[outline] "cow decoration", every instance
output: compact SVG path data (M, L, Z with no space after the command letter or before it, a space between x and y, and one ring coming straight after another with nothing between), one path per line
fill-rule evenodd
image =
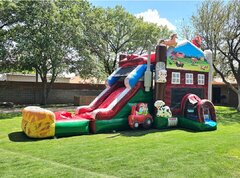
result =
M172 117L172 113L169 107L167 106L165 106L165 102L161 100L157 100L154 104L154 105L157 109L157 116L160 117L165 117L167 118Z

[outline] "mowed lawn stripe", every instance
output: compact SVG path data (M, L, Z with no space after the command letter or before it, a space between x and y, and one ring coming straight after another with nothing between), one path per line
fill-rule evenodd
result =
M9 177L10 174L12 178L14 174L17 177L31 177L31 167L34 167L39 166L39 177L50 176L58 175L58 176L62 174L65 175L65 174L69 176L69 172L72 172L73 176L79 177L79 176L83 177L87 177L108 178L118 178L115 176L113 176L91 171L77 167L72 166L62 163L57 162L50 160L44 159L30 155L25 154L20 152L16 152L0 148L1 156L2 158L7 155L8 158L2 160L7 160L12 163L11 164L15 165L15 166L11 167L7 162L1 162L1 159L0 162L0 177ZM14 169L17 163L19 166L19 170L13 169L15 170L11 170L13 167ZM50 172L54 174L52 175L48 175L46 174Z

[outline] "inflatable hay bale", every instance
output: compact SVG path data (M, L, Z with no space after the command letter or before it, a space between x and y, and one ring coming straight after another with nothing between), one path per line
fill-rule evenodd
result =
M25 108L24 108L22 112L23 113L22 124L22 129L25 134L30 137L35 138L40 138L53 137L55 134L55 117L54 113L50 111L39 107L34 106L30 106Z

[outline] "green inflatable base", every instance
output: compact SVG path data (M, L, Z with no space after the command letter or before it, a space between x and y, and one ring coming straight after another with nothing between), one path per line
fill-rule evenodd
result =
M117 131L127 130L131 128L129 127L128 123L128 120L125 118L116 118L118 119L114 118L116 119L106 120L96 120L95 123L95 128L96 133L101 133Z
M209 131L216 130L217 128L217 123L215 126L211 126L207 124L198 122L193 120L188 119L183 117L178 117L178 126L184 128L191 130L198 131Z
M60 122L56 122L55 131L55 136L70 136L84 134L88 134L89 132L89 120L78 120L76 121L72 121Z
M153 124L155 128L160 129L166 129L171 127L168 127L168 119L163 117L155 117L154 119L154 123Z
M215 126L211 126L207 124L198 122L193 120L188 119L183 117L178 117L178 121L176 127L179 127L195 131L207 131L216 130L217 128L217 123ZM170 126L168 126L168 118L160 117L155 117L154 120L154 127L158 129L164 129L173 128Z

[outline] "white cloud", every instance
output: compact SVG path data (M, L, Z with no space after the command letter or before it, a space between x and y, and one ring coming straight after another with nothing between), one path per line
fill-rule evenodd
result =
M143 20L147 22L156 23L156 24L165 26L165 25L171 30L175 31L176 29L176 27L170 22L165 18L160 18L160 16L159 12L155 9L148 9L147 11L134 15L137 17L143 17Z

